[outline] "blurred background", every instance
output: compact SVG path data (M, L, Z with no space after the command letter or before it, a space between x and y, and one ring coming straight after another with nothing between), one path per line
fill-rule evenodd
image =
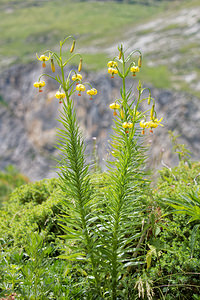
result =
M58 88L57 84L52 81L48 80L43 93L39 93L32 85L38 78L42 71L41 64L36 58L36 51L40 56L46 49L58 50L59 41L72 34L77 40L75 50L83 55L83 79L89 81L98 90L98 94L93 101L89 101L87 96L75 97L78 119L86 139L88 155L88 160L92 159L91 154L95 140L100 164L104 168L106 159L109 155L107 148L107 140L111 132L112 116L109 105L119 96L120 78L111 79L107 71L107 62L118 54L117 48L122 42L128 53L135 49L140 49L143 54L143 65L140 73L135 77L135 88L140 78L144 86L151 88L159 119L163 117L164 128L156 129L153 135L146 134L146 143L149 147L151 167L156 168L164 164L171 166L175 165L179 159L177 153L173 153L173 146L168 131L173 131L175 135L180 135L178 141L191 151L192 160L200 160L200 1L196 0L135 0L113 1L25 0L0 0L0 7L0 156L0 169L4 170L7 166L12 165L31 180L36 180L56 176L56 163L54 159L58 156L59 152L55 147L56 143L56 127L58 127L59 110L62 109L54 95ZM78 61L74 60L72 67L77 68ZM67 52L71 46L71 41L66 47Z

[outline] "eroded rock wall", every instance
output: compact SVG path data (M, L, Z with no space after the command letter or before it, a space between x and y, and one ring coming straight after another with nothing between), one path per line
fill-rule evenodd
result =
M62 107L54 96L58 88L57 83L51 80L47 80L43 93L39 93L33 86L34 81L36 81L41 73L41 69L36 64L29 64L27 65L16 65L5 71L1 74L0 81L0 166L2 170L7 164L13 164L22 172L32 180L38 180L47 177L51 177L56 175L56 163L54 158L59 156L59 151L55 147L57 138L56 135L56 127L61 125L57 120L59 117L59 111ZM146 134L145 143L151 145L149 150L151 157L150 161L153 167L159 167L161 159L169 165L173 165L178 162L176 155L172 155L172 147L168 134L168 130L175 130L175 133L181 135L180 142L185 143L192 152L192 158L196 160L200 159L200 140L199 136L200 122L200 99L185 93L175 92L164 90L160 90L152 88L152 95L156 101L156 107L158 114L158 118L163 117L164 127L156 129L153 135ZM74 96L77 112L77 116L81 127L86 138L88 161L93 160L91 155L93 144L92 136L97 138L98 151L100 158L100 164L105 168L105 160L109 157L108 142L112 124L112 113L109 108L109 104L119 97L120 78L110 79L108 74L103 73L93 74L88 74L83 72L83 76L86 80L91 82L98 91L98 93L92 101L88 99L87 95L83 93L82 97ZM136 78L135 85L135 89L137 80Z

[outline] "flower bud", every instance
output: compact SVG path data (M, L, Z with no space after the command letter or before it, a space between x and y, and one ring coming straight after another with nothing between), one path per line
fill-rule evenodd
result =
M78 72L80 72L82 68L82 58L80 58L80 60L78 68Z
M138 61L138 67L141 68L142 64L142 56L140 54Z
M151 99L151 94L149 94L148 99L148 105L150 105Z
M122 44L120 48L118 48L119 50L119 61L122 57Z
M122 107L120 113L122 120L124 117L124 112Z
M75 41L74 39L71 47L70 52L71 54L74 50L75 46Z
M55 72L55 67L54 62L52 57L51 60L51 68L52 72Z
M153 103L150 113L150 119L153 120L154 114L154 109L155 105Z

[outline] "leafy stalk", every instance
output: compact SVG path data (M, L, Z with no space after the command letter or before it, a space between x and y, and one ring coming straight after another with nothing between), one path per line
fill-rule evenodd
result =
M143 149L139 142L138 130L135 125L136 121L133 122L133 126L130 130L122 129L122 122L129 122L130 118L129 113L132 108L128 103L125 80L126 75L124 54L122 54L122 92L122 106L125 113L123 118L116 118L115 121L114 133L112 137L112 153L114 157L114 161L109 163L109 170L108 174L110 183L107 195L109 205L109 209L107 217L109 219L107 229L110 233L110 240L108 250L111 268L110 272L111 280L111 298L114 300L118 298L118 290L117 290L119 282L118 278L124 274L126 267L140 263L131 255L135 250L136 244L133 240L140 239L141 233L137 232L137 227L142 209L142 204L139 205L139 199L141 196L141 192L139 192L139 186L141 183L143 173L140 169L144 163ZM136 106L137 107L140 100L140 94Z
M61 186L66 195L66 199L72 200L69 206L71 214L70 217L71 221L69 225L68 222L68 217L62 220L67 223L64 227L67 233L66 237L70 240L76 240L76 246L73 245L74 248L78 247L71 257L76 257L88 260L91 264L96 284L96 286L100 294L100 287L97 269L98 269L98 262L95 256L94 250L95 248L95 243L92 237L91 227L89 226L92 216L91 212L92 198L92 192L88 170L88 167L85 162L84 155L85 147L82 138L80 134L78 125L76 121L76 115L73 106L72 100L70 100L67 92L66 91L67 103L64 103L62 116L60 121L65 128L60 130L60 143L62 154L62 160L60 166L61 173L59 174L62 183ZM64 204L68 206L68 200L64 200ZM72 227L70 226L71 222L73 223ZM68 259L70 259L69 255Z

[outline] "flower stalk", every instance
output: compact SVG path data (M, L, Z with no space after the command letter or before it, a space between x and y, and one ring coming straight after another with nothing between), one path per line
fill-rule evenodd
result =
M80 57L78 72L82 70L82 56L78 53L72 54L75 46L74 38L70 36L60 42L60 48L59 55L49 50L43 53L42 60L48 51L49 55L45 61L51 60L51 67L54 74L55 70L54 60L60 69L61 73L54 76L46 74L42 74L34 85L40 91L45 84L40 78L47 77L54 79L58 84L59 88L55 96L62 105L60 122L64 128L59 130L59 141L58 145L61 152L59 167L60 186L64 193L63 205L66 211L65 215L60 217L60 224L66 232L65 238L68 242L69 253L61 256L68 260L82 262L89 275L90 288L86 293L89 299L110 299L115 300L119 299L122 280L127 274L127 267L134 266L141 263L138 253L138 246L141 242L142 233L137 230L143 211L141 182L144 182L145 171L143 171L145 162L144 147L140 140L146 128L157 128L162 119L158 121L155 108L155 102L150 93L148 99L142 96L144 89L139 81L138 88L138 97L133 96L132 88L127 90L126 83L127 76L139 72L142 64L141 51L135 50L126 58L122 44L117 57L107 63L109 74L119 76L122 80L122 85L120 91L121 97L109 105L113 111L114 121L114 132L110 143L113 159L108 161L108 170L105 176L107 184L103 183L103 191L95 191L92 184L89 169L85 159L85 144L78 123L72 96L78 91L79 97L85 90L91 101L98 91L89 83L83 81L83 76L72 69L66 77L65 67L76 55ZM71 38L73 44L68 52L69 57L64 61L62 47ZM142 112L141 103L147 100L149 106L153 100L153 106L146 112ZM138 65L137 67L132 57L139 54ZM135 81L135 76L131 78ZM86 91L86 86L90 87Z

